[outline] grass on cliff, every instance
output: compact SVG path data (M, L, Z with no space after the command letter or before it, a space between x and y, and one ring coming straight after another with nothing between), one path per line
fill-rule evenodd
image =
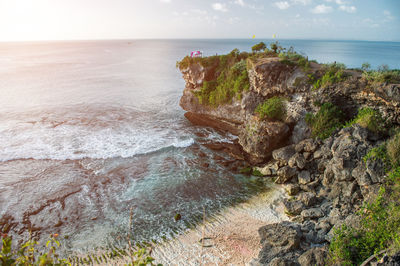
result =
M246 52L241 52L236 48L226 55L218 55L201 58L192 58L187 56L181 61L177 62L177 67L181 70L188 68L191 64L198 63L207 69L205 78L201 90L194 92L200 103L214 107L216 107L221 104L228 103L234 98L240 99L243 91L247 91L250 86L246 64L246 59L251 55Z
M295 65L300 67L306 72L310 70L310 62L307 57L296 52L295 52L293 47L290 47L287 51L285 50L280 52L279 55L280 61L288 65Z
M379 112L379 111L366 107L368 108L363 108L359 110L357 116L352 120L346 124L346 126L350 126L354 124L358 124L362 127L367 129L372 132L377 133L384 133L385 129L385 125L384 120Z
M392 137L392 138L382 145L370 151L364 159L384 160L388 165L385 182L381 187L378 196L373 200L365 204L365 205L358 214L361 216L361 224L360 228L354 228L343 226L339 229L335 231L334 236L330 244L330 259L332 264L349 265L359 265L372 255L381 253L384 250L390 254L394 254L400 251L400 163L399 159L400 151L400 131Z
M398 69L390 70L388 66L386 65L382 65L376 70L370 70L370 66L368 63L364 63L362 67L363 71L362 77L365 79L369 82L374 84L379 83L400 83L400 69Z
M344 120L344 116L342 111L338 107L331 103L325 103L321 105L319 111L315 114L307 113L305 118L308 125L311 129L312 135L313 137L317 137L321 139L324 139L332 135L335 130L342 127Z
M259 104L255 110L255 113L259 114L260 118L263 119L267 118L269 119L284 120L285 118L286 112L285 99L281 97L273 96L275 97L270 98L263 103Z
M330 64L327 64L323 65L322 71L323 75L319 78L315 75L311 74L308 76L309 78L310 83L313 85L314 89L324 88L331 85L344 81L348 76L345 72L346 67L344 64L338 63L334 63Z

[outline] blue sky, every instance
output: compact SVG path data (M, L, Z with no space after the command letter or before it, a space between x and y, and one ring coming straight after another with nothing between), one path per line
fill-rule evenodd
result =
M282 39L327 39L400 41L400 0L235 0L0 0L0 41L39 40L96 39L164 38L250 38L254 35L258 38L271 38L273 34Z

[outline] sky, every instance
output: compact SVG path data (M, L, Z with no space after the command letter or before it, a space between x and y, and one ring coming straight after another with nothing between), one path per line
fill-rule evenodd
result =
M400 0L0 0L0 41L72 40L106 39L177 38L250 38L254 35L258 38L271 38L274 33L278 39L311 39L400 41Z

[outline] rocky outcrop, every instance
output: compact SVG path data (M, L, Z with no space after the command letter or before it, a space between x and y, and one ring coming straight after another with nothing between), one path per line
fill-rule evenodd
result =
M369 159L365 163L362 159L370 149L380 144L383 136L379 136L357 125L341 129L323 141L310 139L311 132L305 121L306 113L318 111L318 103L330 102L338 106L348 118L352 118L361 107L377 108L388 124L400 124L400 84L371 84L364 80L359 72L346 70L348 77L345 81L315 90L308 80L308 74L320 75L320 65L313 63L306 74L301 68L293 64L286 64L277 58L264 58L247 61L250 87L240 100L234 99L229 103L214 108L200 104L195 94L200 90L206 76L210 76L209 70L195 64L182 71L186 85L180 104L187 112L186 117L195 124L212 127L235 134L242 149L247 154L242 157L254 164L258 164L257 170L265 176L284 186L289 196L283 201L284 209L292 221L268 225L259 229L261 239L262 249L253 265L325 265L327 256L327 247L332 238L334 230L345 224L357 227L360 221L356 213L364 202L376 196L383 181L385 171L383 161ZM262 120L253 112L258 105L273 96L283 96L286 100L286 117L284 121ZM397 259L391 256L390 260Z
M229 103L213 107L200 103L196 93L200 91L206 78L214 75L215 68L201 66L200 63L193 63L186 69L181 70L186 84L180 103L181 107L188 112L185 116L195 124L213 127L219 130L227 131L239 137L239 142L244 151L248 153L250 162L254 164L265 162L270 159L272 151L291 143L297 143L310 137L310 130L305 121L305 116L307 112L315 111L319 108L313 103L331 102L340 107L349 119L354 116L360 107L372 107L380 111L384 119L390 123L400 124L400 84L392 84L369 85L361 76L359 72L353 71L347 71L348 78L343 82L315 90L308 80L309 73L318 75L321 65L312 62L307 74L301 67L291 64L286 64L278 58L248 59L248 74L250 85L249 91L245 92L240 100L233 98ZM266 120L260 120L254 112L257 106L272 96L283 96L286 100L286 118L283 122Z
M273 152L273 161L264 167L277 166L275 171L270 171L268 175L278 183L285 183L286 190L291 197L283 201L286 214L291 217L292 222L283 222L262 227L259 231L263 248L260 253L256 265L275 265L273 260L277 255L286 260L287 265L325 265L324 259L326 258L328 244L332 237L335 229L345 224L357 227L360 221L356 213L365 201L374 196L383 182L384 165L379 159L363 161L363 158L371 148L379 144L379 141L368 139L368 130L357 125L343 129L322 142L311 139L305 139L297 144L284 147ZM287 230L287 236L280 232ZM296 160L301 162L296 164Z

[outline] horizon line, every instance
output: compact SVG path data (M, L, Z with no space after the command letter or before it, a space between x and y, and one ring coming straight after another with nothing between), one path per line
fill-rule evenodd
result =
M273 41L286 40L303 40L326 41L349 41L372 42L400 42L400 40L373 40L351 39L339 39L317 38L281 38L262 37L258 38L200 38L113 38L105 39L101 38L89 39L54 39L32 40L3 40L5 41L0 40L0 43L32 43L55 42L68 42L101 41L122 41L145 40L269 40Z

